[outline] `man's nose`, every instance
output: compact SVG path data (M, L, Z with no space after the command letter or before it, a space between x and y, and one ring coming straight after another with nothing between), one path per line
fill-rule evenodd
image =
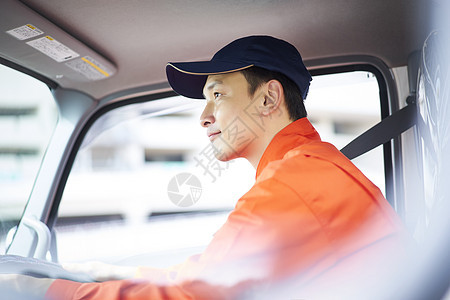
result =
M207 103L205 108L202 113L200 117L200 125L203 127L207 128L207 127L215 122L215 120L213 112L214 112L213 103Z

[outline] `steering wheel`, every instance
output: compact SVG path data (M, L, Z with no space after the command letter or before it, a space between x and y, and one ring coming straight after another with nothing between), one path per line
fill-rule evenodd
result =
M73 273L66 270L60 265L55 263L33 258L25 257L14 255L0 255L0 274L21 274L41 278L46 278L65 279L80 282L91 282L96 281L88 275L81 273Z

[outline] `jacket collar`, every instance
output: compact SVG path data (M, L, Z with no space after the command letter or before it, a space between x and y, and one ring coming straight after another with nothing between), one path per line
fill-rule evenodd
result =
M264 152L259 162L256 172L256 177L257 179L266 166L273 161L282 159L287 152L301 145L314 141L320 141L320 136L307 118L306 117L297 120L291 123L276 134Z

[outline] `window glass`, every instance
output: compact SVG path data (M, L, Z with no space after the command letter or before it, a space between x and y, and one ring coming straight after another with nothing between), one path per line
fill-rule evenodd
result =
M381 121L381 112L378 82L374 74L367 72L358 71L354 72L315 76L311 83L310 92L305 103L306 108L308 113L308 117L321 136L322 140L332 143L339 149L341 149L358 136L377 123ZM375 183L385 195L385 184L383 150L382 145L351 161L374 183Z
M26 204L47 145L56 124L57 116L57 109L52 95L47 85L27 75L4 66L0 64L0 190L0 253L4 254L8 243L13 233L13 228L18 224Z
M223 163L215 159L204 129L199 126L199 117L204 106L204 101L174 97L146 103L135 104L116 109L102 116L89 131L77 156L66 186L60 207L56 229L58 238L58 254L61 262L78 262L88 260L98 260L109 263L144 265L165 267L182 261L189 255L201 252L221 225L238 200L253 184L255 172L249 163L242 159ZM315 77L306 104L310 118L323 138L341 148L380 119L380 105L377 81L372 74L365 72L356 72ZM369 177L383 189L384 182L382 153L377 151L374 162L369 152L368 159L361 158L357 163Z
M173 97L146 103L130 105L111 111L96 121L86 137L77 156L66 186L61 203L56 229L58 233L58 255L61 261L80 261L88 258L108 262L115 262L118 257L139 255L141 261L152 254L152 265L165 263L168 256L172 262L178 257L182 258L187 253L197 252L206 245L237 201L253 185L255 172L249 163L242 159L227 163L218 162L214 157L205 130L199 126L199 118L205 102L178 97ZM163 250L167 255L160 257Z

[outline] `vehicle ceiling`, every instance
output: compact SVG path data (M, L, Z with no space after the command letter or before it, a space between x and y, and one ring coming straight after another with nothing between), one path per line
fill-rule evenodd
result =
M377 57L390 67L406 65L409 52L420 49L428 30L428 14L426 1L416 0L338 0L328 1L306 0L267 0L223 1L199 0L195 1L177 0L130 0L126 1L116 0L2 0L0 7L0 56L46 77L63 87L82 91L96 99L124 90L146 87L150 89L167 86L165 75L165 64L170 61L208 60L214 52L235 38L253 34L267 34L288 40L298 48L309 67L315 67L312 63L318 59L354 55L367 55ZM106 79L94 81L83 79L72 74L73 70L45 56L22 41L18 40L5 32L26 24L32 24L81 55L85 53L96 56L105 65L111 64L109 68L115 74ZM42 20L41 15L50 21Z

